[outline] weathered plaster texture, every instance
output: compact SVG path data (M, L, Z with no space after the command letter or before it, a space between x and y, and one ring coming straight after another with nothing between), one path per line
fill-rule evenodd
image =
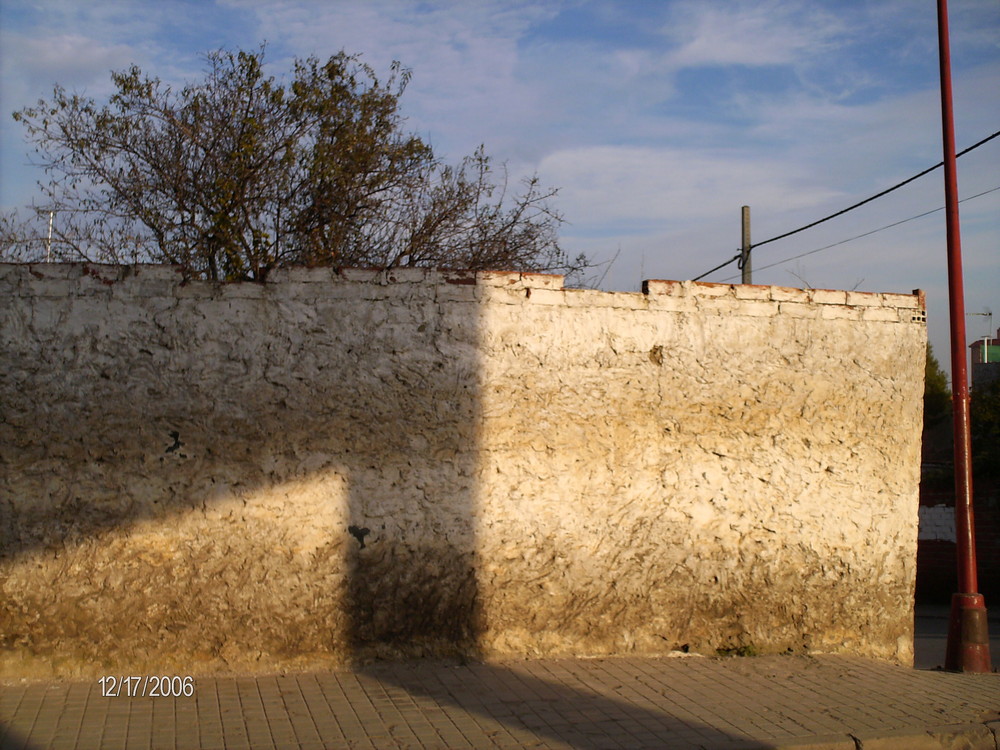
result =
M7 674L194 673L300 667L382 655L460 653L493 656L734 649L843 651L905 662L911 660L924 333L923 301L908 295L649 281L643 295L564 290L559 276L303 270L280 272L265 285L187 282L171 268L74 265L0 265L0 665Z

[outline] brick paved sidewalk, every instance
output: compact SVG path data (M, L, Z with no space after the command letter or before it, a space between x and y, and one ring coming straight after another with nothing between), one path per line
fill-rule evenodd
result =
M43 683L0 686L0 748L512 748L792 748L883 748L996 747L1000 728L1000 674L970 675L911 670L857 658L821 656L716 659L696 658L615 658L588 660L549 660L458 666L434 662L376 665L359 671L262 677L197 679L192 698L102 698L99 683Z

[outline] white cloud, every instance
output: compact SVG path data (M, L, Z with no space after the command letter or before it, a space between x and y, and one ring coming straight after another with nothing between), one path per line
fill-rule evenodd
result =
M53 84L58 83L69 90L85 89L92 94L109 89L110 70L124 68L135 59L135 51L126 44L104 44L92 38L74 33L66 33L32 37L4 32L0 40L5 48L0 91L4 110L34 102L38 97L51 95ZM31 66L11 65L12 60L31 60Z
M531 119L533 110L540 105L531 86L518 80L518 39L529 26L555 13L555 6L526 3L495 2L418 4L392 1L357 3L307 4L293 2L261 3L248 0L234 0L229 4L254 12L261 34L275 43L274 47L299 57L311 54L324 58L342 49L363 55L363 59L379 71L385 71L394 59L415 71L402 105L412 127L429 136L434 144L456 160L492 135L500 138Z
M666 59L673 68L709 65L737 65L755 66L800 63L804 57L816 55L827 50L835 37L843 31L843 24L837 17L815 5L773 0L766 2L679 2L673 9L670 22L664 29L665 36L679 46Z
M819 206L837 196L837 192L823 186L820 177L778 159L755 158L736 152L665 148L597 146L556 151L542 159L540 171L550 183L560 186L559 204L571 224L570 231L576 235L612 228L621 235L679 230L721 219L750 201L767 213Z
M25 141L22 126L11 119L11 113L33 105L41 98L49 100L55 83L85 95L101 98L111 91L110 70L124 68L135 59L135 52L129 45L116 43L104 44L94 38L65 30L56 29L53 33L30 36L4 30L0 35L0 47L3 51L0 72L0 198L4 205L21 206L27 204L35 190L36 180L43 177L42 173L27 167L30 147Z

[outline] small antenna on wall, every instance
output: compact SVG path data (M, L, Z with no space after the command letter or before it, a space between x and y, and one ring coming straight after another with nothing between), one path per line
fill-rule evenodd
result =
M50 211L49 213L48 234L46 252L46 262L51 262L51 249L52 235L54 215L54 211Z

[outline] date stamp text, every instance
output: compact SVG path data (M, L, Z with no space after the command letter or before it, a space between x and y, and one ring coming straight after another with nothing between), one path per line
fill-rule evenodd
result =
M98 679L102 697L191 697L195 692L194 680L192 676L160 676L156 675L136 676L128 676L108 675Z

